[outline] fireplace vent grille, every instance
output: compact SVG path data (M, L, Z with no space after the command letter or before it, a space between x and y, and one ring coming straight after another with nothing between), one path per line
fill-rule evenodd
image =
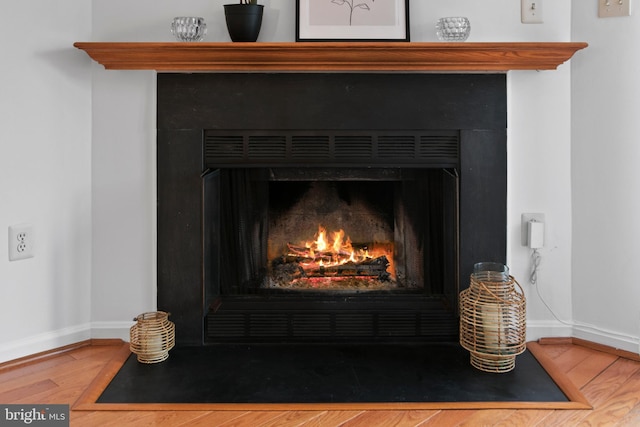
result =
M314 136L294 135L291 139L292 158L300 159L304 159L310 156L319 159L329 159L331 156L331 149L330 138L327 136Z
M353 136L341 135L335 135L335 153L338 158L351 158L370 159L374 158L374 152L373 137L368 135L357 135Z
M453 131L306 131L206 130L204 136L204 154L205 164L207 168L228 167L268 167L322 164L324 166L369 166L380 165L404 167L457 167L459 159L459 131Z
M260 342L275 339L291 342L362 340L366 341L375 340L446 340L456 338L458 331L458 319L438 303L414 296L409 299L402 298L384 302L365 298L364 307L350 310L348 302L333 302L324 309L318 308L323 304L313 304L305 300L271 301L265 304L261 302L230 298L228 303L223 302L215 311L208 314L206 320L207 342Z

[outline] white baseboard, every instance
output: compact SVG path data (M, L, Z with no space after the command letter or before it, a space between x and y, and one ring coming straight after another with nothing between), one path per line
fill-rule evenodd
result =
M527 321L526 341L536 341L541 338L552 337L572 337L573 332L573 328L571 325L567 325L557 321Z
M73 344L91 339L91 325L88 323L39 334L11 342L3 343L0 352L0 363L13 360Z
M616 349L624 350L633 353L640 354L639 341L640 339L619 334L610 331L606 331L592 326L576 324L569 325L556 321L527 321L526 341L535 341L541 338L554 337L562 337L577 338L594 343L604 345Z
M136 322L128 321L118 321L114 322L94 322L70 327L35 335L11 342L6 343L2 343L0 351L0 363L6 362L18 359L91 339L121 339L127 343L129 340L129 329Z
M604 331L594 327L583 325L575 325L572 337L599 344L605 345L615 349L623 350L640 355L639 339L606 331Z
M104 321L102 322L91 322L91 338L96 339L121 339L126 342L128 342L130 338L130 328L136 323L132 321Z

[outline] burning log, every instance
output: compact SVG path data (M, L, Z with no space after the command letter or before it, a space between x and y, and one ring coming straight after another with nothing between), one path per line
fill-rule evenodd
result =
M313 251L314 259L319 258L326 258L330 259L334 256L349 257L351 254L351 252L343 250L338 251L326 250L317 250ZM287 244L290 254L291 255L309 258L311 252L312 252L309 248L301 246L290 244Z
M304 269L307 276L310 277L330 277L337 276L341 277L350 276L372 276L380 278L384 275L388 275L386 270L389 264L385 255L377 258L358 262L349 262L341 265L323 266L319 266L316 268Z
M320 225L314 241L309 241L297 245L289 242L286 247L285 254L276 258L272 259L270 279L273 286L287 288L330 288L335 285L339 289L379 288L393 282L392 275L389 271L390 263L386 255L392 252L387 248L380 252L380 244L373 244L378 246L378 251L369 252L369 245L353 245L349 237L341 230L332 233L333 240L328 242L326 230Z
M289 253L292 255L296 255L302 257L307 257L310 252L309 248L304 247L295 245L288 243L287 245Z
M280 263L274 266L275 276L280 277L286 276L290 280L303 277L311 278L324 277L354 277L358 276L365 277L373 277L383 281L389 280L390 275L387 271L389 262L386 256L382 256L365 260L358 262L348 262L344 264L324 266L315 264L311 267L306 267L301 264L300 258L287 256L280 259Z

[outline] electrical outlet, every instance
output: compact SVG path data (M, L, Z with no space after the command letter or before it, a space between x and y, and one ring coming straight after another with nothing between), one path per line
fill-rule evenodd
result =
M34 257L35 253L34 236L33 227L29 224L22 224L20 225L10 226L8 230L8 246L9 260L13 261L30 258Z
M598 0L598 14L599 18L630 16L630 4L631 0Z
M521 22L528 24L538 24L543 23L543 0L521 0Z
M528 246L528 237L529 239L528 230L528 222L532 220L538 222L545 223L545 215L542 213L523 213L521 216L521 246Z

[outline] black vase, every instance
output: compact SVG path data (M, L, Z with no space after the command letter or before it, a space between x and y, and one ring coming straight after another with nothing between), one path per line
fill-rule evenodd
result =
M254 42L257 40L261 27L263 12L263 5L253 4L229 4L224 6L227 28L232 41L237 42Z

